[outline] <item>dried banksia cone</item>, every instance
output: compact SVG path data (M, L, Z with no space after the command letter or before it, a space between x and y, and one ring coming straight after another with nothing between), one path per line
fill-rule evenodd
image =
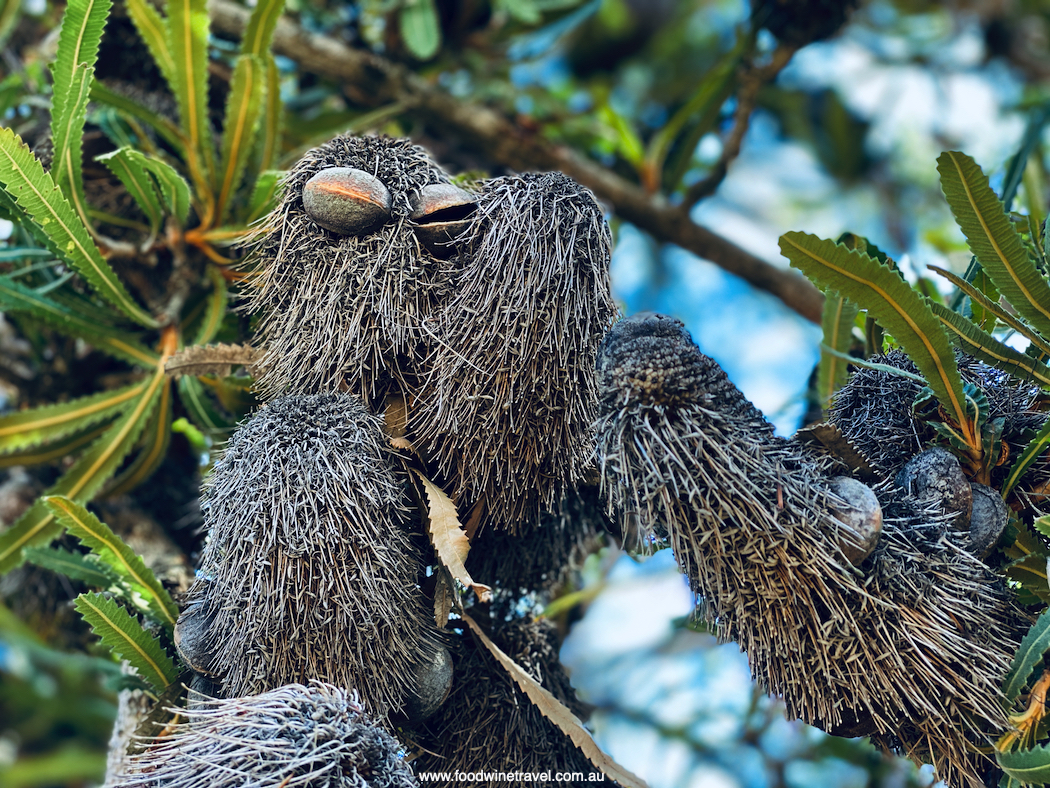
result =
M381 395L390 382L412 374L427 338L423 322L448 293L451 265L430 255L414 236L419 191L432 184L447 184L450 178L418 147L402 139L341 135L304 155L286 176L282 201L264 223L252 244L247 300L249 311L261 314L258 342L264 352L258 364L257 384L266 399L285 393L316 393L348 389L370 401Z
M559 172L497 179L488 182L479 197L452 297L437 318L435 347L414 415L419 439L453 489L451 493L463 507L483 506L490 526L514 532L545 510L554 510L568 487L578 480L591 451L589 432L597 397L594 364L599 342L616 314L609 283L610 233L593 195Z
M456 654L457 678L448 699L436 715L414 732L420 755L412 761L416 773L460 771L474 776L466 782L475 788L504 787L499 772L580 772L586 776L598 771L566 735L533 704L489 651L467 634ZM499 622L491 636L495 644L580 718L585 710L578 699L559 660L556 628L548 620L525 618ZM466 784L462 778L434 784L449 788Z
M173 710L185 719L131 758L130 772L107 788L231 788L243 786L302 786L332 788L415 788L419 785L399 753L399 742L369 720L353 693L325 683L313 682L308 686L292 684L250 697L202 701L193 708Z
M234 434L203 490L203 507L209 532L198 576L187 595L187 605L176 626L176 645L189 665L212 680L223 698L247 695L314 678L357 690L372 713L377 715L434 704L419 695L435 695L431 673L448 670L431 614L417 585L422 570L406 514L404 484L394 474L379 422L350 394L279 397L260 410Z
M873 488L882 511L882 529L873 553L854 570L840 547L841 522L832 514L848 503L835 494L833 480L846 470L838 460L807 444L780 439L713 361L702 355L678 321L653 314L620 322L606 338L599 361L602 414L597 424L600 460L609 497L653 533L663 530L720 638L737 641L748 656L752 674L770 692L784 697L790 714L840 735L871 735L876 742L930 762L951 785L980 786L994 761L972 750L1008 728L1000 686L1027 622L1000 578L964 548L968 537L952 528L935 500L919 501L886 480Z

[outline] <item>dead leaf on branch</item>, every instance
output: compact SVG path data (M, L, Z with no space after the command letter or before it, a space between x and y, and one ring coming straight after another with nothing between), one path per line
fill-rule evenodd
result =
M192 346L176 353L165 363L165 373L169 375L215 375L219 377L228 377L232 372L233 368L242 366L250 369L259 356L258 351L248 345L216 344Z
M649 788L644 781L621 766L599 748L590 733L584 726L581 720L510 657L497 647L469 615L461 611L459 615L543 715L558 727L589 760L608 777L626 788Z
M454 503L443 491L416 469L412 469L423 485L428 501L428 533L439 559L457 581L473 589L481 602L491 602L491 588L473 581L466 569L465 562L471 545L459 520Z

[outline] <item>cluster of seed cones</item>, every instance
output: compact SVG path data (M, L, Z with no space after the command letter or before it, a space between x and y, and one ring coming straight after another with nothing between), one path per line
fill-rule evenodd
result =
M884 747L902 750L921 762L932 762L949 785L980 786L994 763L974 751L1009 728L1000 686L1029 621L999 577L967 549L968 535L957 530L937 499L915 497L888 481L870 488L881 506L881 534L866 553L852 559L845 553L844 524L832 513L850 508L839 496L836 479L851 471L840 459L808 443L780 439L712 361L701 354L678 321L651 314L621 322L606 338L600 359L602 412L598 425L603 477L613 507L636 514L649 535L666 535L718 635L738 642L748 656L753 675L771 692L784 697L790 714L844 736L869 735Z

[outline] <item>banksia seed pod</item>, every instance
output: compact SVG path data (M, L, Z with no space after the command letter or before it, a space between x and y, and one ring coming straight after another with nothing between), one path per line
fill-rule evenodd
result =
M455 282L455 293L436 318L436 339L414 415L419 442L454 488L451 493L463 507L483 506L489 526L516 532L526 523L535 521L542 510L554 510L566 490L579 479L592 449L588 433L597 398L594 365L599 341L616 314L609 283L610 235L593 195L559 172L489 180L479 197Z
M599 772L565 734L541 713L487 649L467 634L456 653L457 676L446 704L413 734L420 753L412 762L417 774L428 772L465 772L474 775L469 784L475 788L501 788L506 784L499 772L580 772L587 775ZM519 618L498 622L491 636L494 643L580 718L586 715L558 658L558 646L555 625L544 619ZM435 783L440 788L453 788L464 783L453 778L448 783Z
M232 697L263 692L288 683L315 678L358 690L371 712L380 716L420 704L420 685L430 683L428 672L445 670L438 633L417 584L422 570L406 514L404 485L394 474L379 422L350 394L280 397L262 408L234 434L203 490L203 507L209 532L198 576L187 595L188 603L176 626L176 643L187 664L214 681L221 697Z
M414 222L410 220L420 188L450 181L422 149L403 139L341 135L305 154L285 178L283 199L251 242L247 309L261 314L258 343L264 353L256 366L258 387L266 399L285 393L317 393L347 389L370 402L377 402L390 382L411 376L429 337L423 323L448 293L451 266L427 253L413 233Z
M842 507L833 480L845 470L839 461L811 445L780 439L712 361L701 354L678 321L650 315L620 322L606 338L599 361L602 411L597 423L599 460L609 498L654 534L664 532L720 638L736 640L748 656L753 675L767 690L784 698L790 714L835 733L872 736L876 742L931 762L951 785L983 786L981 774L995 763L973 752L975 745L1009 728L999 688L1027 622L1000 578L964 548L968 537L950 527L938 501L916 499L886 480L872 488L882 509L882 532L872 554L855 570L840 547L841 526L833 512Z
M173 710L187 720L174 725L172 730L130 758L129 772L107 788L231 788L249 785L267 786L296 785L323 788L418 788L411 771L399 755L400 743L368 719L353 693L318 681L307 686L292 684L250 697L217 700L205 699L189 710Z
M912 457L896 475L895 484L917 498L932 498L939 502L945 513L952 515L954 523L961 529L968 529L973 501L973 494L970 483L964 474L958 458L948 450L940 447L931 447Z
M1010 512L999 492L988 486L977 483L971 483L972 495L972 510L969 527L969 550L981 558L987 558L995 547L1008 523Z

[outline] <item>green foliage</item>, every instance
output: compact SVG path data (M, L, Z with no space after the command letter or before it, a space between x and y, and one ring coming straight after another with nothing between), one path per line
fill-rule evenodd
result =
M178 673L172 660L158 640L150 635L125 609L112 600L98 593L86 593L79 596L74 605L104 644L119 658L127 661L153 689L158 694L178 679Z

